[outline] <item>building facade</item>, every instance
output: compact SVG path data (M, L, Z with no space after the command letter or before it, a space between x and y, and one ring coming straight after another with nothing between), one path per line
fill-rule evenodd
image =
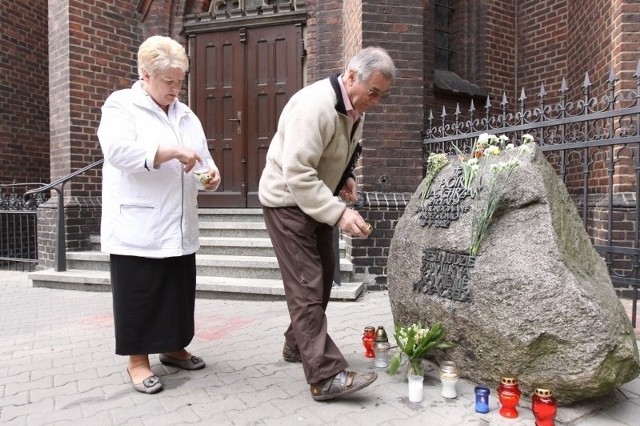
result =
M145 37L158 34L171 36L186 45L192 64L183 97L203 120L211 146L225 170L221 192L203 204L253 208L255 200L254 186L279 109L294 90L343 69L346 60L360 48L376 44L388 49L400 72L392 90L393 96L368 114L363 139L363 152L357 171L362 191L361 213L376 228L376 238L348 241L348 253L358 274L384 285L386 278L386 258L396 222L422 178L424 149L421 135L431 115L460 106L466 111L471 101L484 106L488 97L496 109L505 95L512 101L507 108L517 111L517 98L524 88L532 105L540 87L545 87L548 104L560 99L563 78L577 99L586 73L592 77L594 93L605 93L608 73L613 69L623 85L632 85L637 63L640 4L633 0L409 0L232 0L52 0L44 1L8 0L0 2L0 82L0 181L51 182L102 158L96 135L102 103L112 91L129 87L137 79L136 50ZM65 187L64 197L67 249L88 250L90 235L99 233L101 171L97 168L74 178ZM52 265L57 204L55 195L38 209L40 266Z

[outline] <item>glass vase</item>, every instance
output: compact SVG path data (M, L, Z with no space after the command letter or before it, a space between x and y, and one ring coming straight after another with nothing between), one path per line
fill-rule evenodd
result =
M421 402L423 398L424 376L424 369L422 365L422 359L409 359L407 371L408 390L409 396L409 401L414 402Z
M417 376L424 377L424 369L421 357L420 359L409 359L407 370L407 376Z

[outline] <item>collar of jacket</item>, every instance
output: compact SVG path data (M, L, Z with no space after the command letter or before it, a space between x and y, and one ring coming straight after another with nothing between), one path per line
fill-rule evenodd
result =
M335 74L329 77L331 85L335 92L337 100L335 107L336 111L344 115L348 115L347 114L346 108L343 101L342 92L338 80L340 74Z
M132 87L134 95L133 99L133 103L138 106L149 110L154 111L153 104L151 103L155 103L151 97L151 96L146 93L142 87L141 81L136 81ZM179 119L188 114L192 112L190 109L176 99L173 103L176 109L176 117Z

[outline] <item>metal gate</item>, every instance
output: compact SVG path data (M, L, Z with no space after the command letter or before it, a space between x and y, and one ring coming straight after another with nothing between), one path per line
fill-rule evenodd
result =
M454 153L453 144L468 151L476 138L482 133L503 134L513 141L520 140L523 133L531 134L563 181L576 204L586 230L595 248L606 262L614 287L620 296L632 297L632 324L635 328L640 268L640 254L639 233L640 213L637 202L640 197L640 159L638 153L640 146L640 71L636 71L633 82L625 82L629 90L617 88L618 80L612 69L608 77L606 94L599 98L591 95L592 85L587 74L581 89L582 97L575 101L567 100L569 91L563 78L559 101L554 104L546 104L544 86L539 91L539 105L525 106L527 98L523 88L516 109L510 107L505 94L502 99L499 112L493 115L489 97L483 110L477 111L472 101L469 111L463 116L458 105L454 113L448 114L444 106L438 119L430 112L427 127L422 133L426 158L432 152ZM483 117L475 116L478 111Z
M15 191L19 189L24 190L29 186L25 184L0 185L0 270L18 269L32 271L38 263L37 236L37 206L46 200L41 193L36 197L26 200L21 193Z

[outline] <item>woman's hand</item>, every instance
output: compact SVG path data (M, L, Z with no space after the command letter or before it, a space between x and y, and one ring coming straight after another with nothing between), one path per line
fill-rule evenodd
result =
M158 168L161 164L174 159L179 161L183 165L185 174L192 170L195 165L202 161L196 152L190 149L183 147L172 145L164 145L160 144L156 153L154 164L154 168Z
M220 183L221 183L221 178L218 170L216 169L211 169L208 173L212 178L208 183L204 185L204 190L207 191L214 191L218 188Z

